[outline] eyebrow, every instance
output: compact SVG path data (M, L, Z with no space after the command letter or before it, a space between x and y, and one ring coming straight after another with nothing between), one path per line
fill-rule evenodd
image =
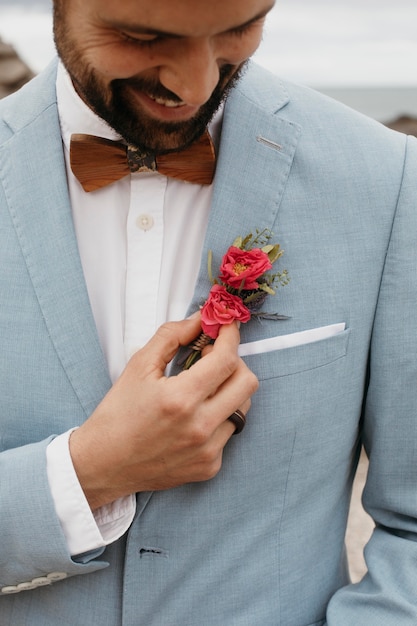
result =
M140 35L149 35L173 38L174 39L180 39L189 36L163 30L146 27L139 24L133 24L115 20L108 23L109 25L120 30ZM252 18L241 24L231 27L219 34L225 34L229 32L233 32L235 30L243 29L263 18L271 11L276 2L272 2L271 5Z

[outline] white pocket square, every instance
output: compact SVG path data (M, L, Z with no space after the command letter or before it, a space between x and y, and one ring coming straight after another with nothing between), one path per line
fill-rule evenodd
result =
M289 334L260 340L252 342L246 343L240 345L238 351L239 356L246 356L294 347L314 342L334 336L344 331L346 326L344 322L330 325Z

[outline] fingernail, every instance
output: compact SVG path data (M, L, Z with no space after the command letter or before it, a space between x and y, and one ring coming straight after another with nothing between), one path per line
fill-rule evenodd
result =
M192 319L198 317L200 315L200 311L197 311L195 312L188 317L186 318L188 319Z

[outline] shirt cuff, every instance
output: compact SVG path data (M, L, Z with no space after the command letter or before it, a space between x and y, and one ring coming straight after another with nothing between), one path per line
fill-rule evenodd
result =
M57 514L67 542L69 553L73 556L99 549L115 541L123 535L129 527L134 517L136 508L136 500L134 494L119 499L92 512L76 475L69 450L69 438L74 429L56 437L48 446L46 452L48 481Z

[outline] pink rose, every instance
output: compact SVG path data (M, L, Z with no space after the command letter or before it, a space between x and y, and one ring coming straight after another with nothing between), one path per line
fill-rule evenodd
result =
M208 298L202 308L201 313L201 324L203 332L213 339L217 338L221 325L229 324L236 320L244 323L249 321L251 316L250 312L239 297L232 294L228 293L225 287L217 284L211 288Z
M234 246L231 246L226 253L223 258L220 270L220 280L227 285L237 289L241 288L245 290L257 289L259 285L255 280L268 270L273 268L267 254L258 248L247 251L241 249Z

